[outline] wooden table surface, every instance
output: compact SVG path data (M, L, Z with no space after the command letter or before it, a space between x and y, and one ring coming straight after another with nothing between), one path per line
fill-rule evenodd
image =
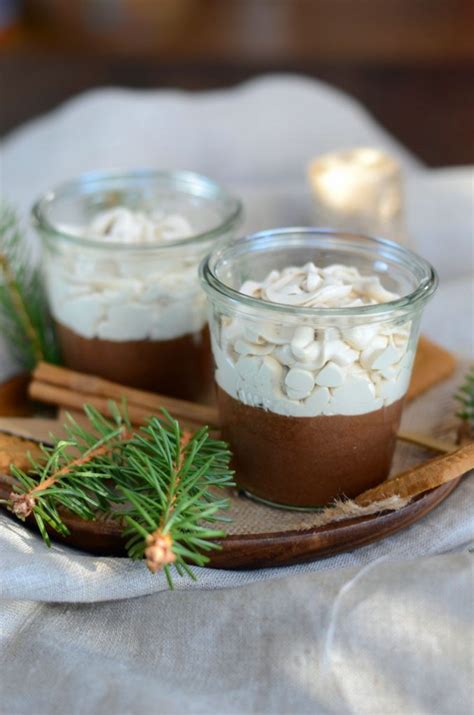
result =
M93 87L116 85L138 88L178 87L197 90L231 86L257 75L270 72L296 72L321 79L353 95L365 105L378 121L430 166L474 163L474 3L470 0L268 0L110 0L103 2L84 0L22 0L18 22L0 34L0 135L4 135L17 125L52 108L73 95Z
M89 57L76 53L65 55L24 51L0 53L0 134L4 135L19 124L54 107L71 96L93 87L116 85L145 88L178 87L193 90L230 86L262 73L273 71L295 71L325 81L351 94L367 106L376 119L428 165L437 166L474 163L474 115L473 68L468 64L456 64L452 66L372 66L322 63L266 64L255 66L218 62L166 62L145 58Z

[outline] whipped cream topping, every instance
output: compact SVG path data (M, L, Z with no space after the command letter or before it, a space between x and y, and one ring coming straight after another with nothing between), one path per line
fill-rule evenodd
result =
M197 275L197 266L205 248L188 245L184 247L170 247L161 254L139 253L139 246L143 244L156 244L157 248L169 241L187 238L193 234L192 227L184 216L156 211L147 214L122 207L117 207L98 214L87 227L67 227L68 232L80 236L104 241L104 252L96 248L82 249L71 244L52 254L48 254L45 262L46 280L53 316L61 323L83 337L122 341L147 339L168 340L201 330L206 323L205 298L200 290ZM110 243L137 244L137 252L122 253L106 245Z
M213 347L216 364L216 380L220 387L233 397L248 405L260 407L281 414L294 416L341 415L360 414L376 410L401 398L407 390L414 355L409 349L410 323L371 323L344 328L319 327L314 319L303 318L297 322L260 320L239 314L232 317L222 315L218 329L211 324ZM378 276L362 276L356 267L335 264L322 269L309 263L302 267L289 267L279 271L272 271L262 282L246 281L239 289L243 294L274 303L305 307L358 307L396 300L399 296L383 287Z
M280 271L274 270L261 282L247 281L240 287L240 292L246 295L271 302L301 307L338 308L377 304L396 300L400 296L387 290L382 285L378 276L362 277L357 268L336 264L320 269L310 262L300 268L288 267Z
M147 213L140 211L133 211L125 207L115 207L97 215L86 229L79 230L79 234L92 238L104 239L104 241L126 243L155 243L178 240L188 238L194 233L189 222L184 216L177 214L167 214L163 211L157 210Z

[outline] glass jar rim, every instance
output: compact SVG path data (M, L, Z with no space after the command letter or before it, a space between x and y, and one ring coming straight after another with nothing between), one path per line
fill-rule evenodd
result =
M36 227L54 239L65 240L80 246L105 250L115 250L139 252L154 252L209 241L229 231L237 225L243 215L243 205L241 200L231 194L215 181L196 172L185 170L170 170L139 169L131 171L117 170L88 172L60 184L44 193L32 206L31 215ZM130 244L114 241L105 242L99 239L80 236L60 229L47 217L46 210L55 200L61 197L72 196L88 183L105 184L110 181L119 181L123 179L142 180L170 180L189 188L187 194L212 199L218 199L230 202L230 207L224 219L214 227L206 231L185 238L158 243L145 244L141 243ZM194 192L189 189L195 188Z
M217 295L233 305L237 304L269 313L312 318L377 318L384 319L395 312L401 314L414 311L418 306L422 307L438 287L438 276L431 264L412 251L390 240L330 229L309 227L287 227L267 230L248 235L236 241L227 241L209 254L200 262L199 273L202 286L210 297ZM415 267L422 274L415 290L395 300L379 304L336 308L332 307L324 308L293 306L281 303L275 303L245 295L221 281L216 274L216 268L219 262L230 258L232 251L235 256L240 249L249 246L249 251L265 250L275 238L283 238L297 246L306 247L309 236L316 238L320 246L324 248L349 246L367 250L379 250L381 260L385 257L394 257L414 274Z

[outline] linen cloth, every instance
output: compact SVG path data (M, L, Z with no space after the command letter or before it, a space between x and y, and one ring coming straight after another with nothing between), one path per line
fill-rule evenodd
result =
M198 584L177 579L178 593L166 593L163 576L149 574L142 565L123 559L91 557L58 545L48 552L39 539L5 516L0 516L0 609L2 713L268 712L273 713L469 713L472 705L472 564L468 548L474 532L474 482L468 477L446 502L418 524L379 543L325 560L288 568L240 572L198 569ZM2 192L24 213L38 194L59 181L96 168L149 166L193 169L220 179L244 199L247 213L244 230L310 223L311 203L303 172L311 156L356 144L382 147L398 156L406 174L408 231L418 251L434 262L441 275L441 289L427 311L423 332L450 348L472 356L473 284L473 169L469 168L429 171L377 125L357 102L320 83L300 78L278 77L256 80L237 89L197 94L178 92L138 92L110 89L91 92L12 133L3 144L1 155ZM3 378L16 368L3 350L0 364Z

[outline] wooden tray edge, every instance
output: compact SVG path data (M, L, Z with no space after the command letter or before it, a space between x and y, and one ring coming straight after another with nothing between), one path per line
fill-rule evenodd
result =
M382 539L414 524L427 515L443 502L455 489L463 477L460 477L422 495L402 509L363 517L358 517L311 529L271 533L267 534L231 535L221 541L222 551L214 552L211 556L210 568L235 569L248 569L290 565L328 557L341 552L361 547Z
M221 548L210 553L209 568L242 570L286 566L329 557L341 552L356 549L387 537L417 522L436 508L453 492L463 477L460 477L424 494L400 510L344 520L312 529L241 535L230 535L217 542ZM68 538L53 534L53 541L61 543L71 548L97 556L125 557L123 543L117 536L116 524L111 520L97 520L102 525L99 537L90 528L91 524L73 516L66 521L72 532ZM30 531L38 533L34 520L31 516L23 525ZM21 523L3 507L2 511L17 523Z

